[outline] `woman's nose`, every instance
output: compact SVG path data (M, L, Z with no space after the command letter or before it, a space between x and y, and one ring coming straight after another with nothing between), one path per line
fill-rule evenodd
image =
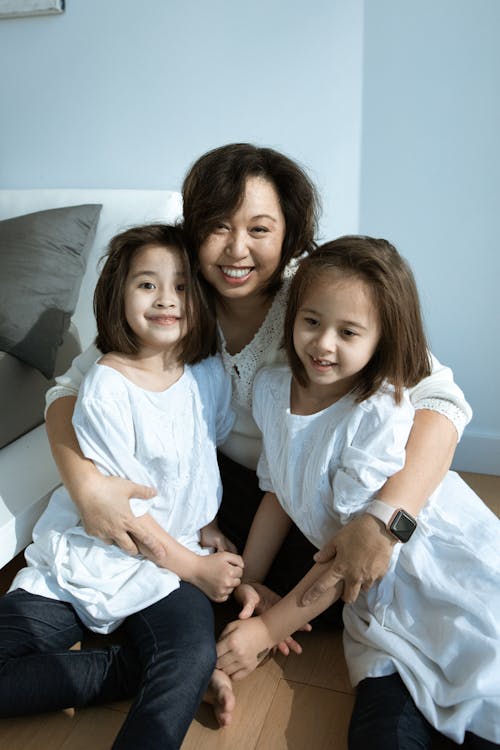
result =
M229 234L226 247L226 253L231 257L235 259L240 259L246 257L248 253L246 242L246 235L243 233L236 232Z

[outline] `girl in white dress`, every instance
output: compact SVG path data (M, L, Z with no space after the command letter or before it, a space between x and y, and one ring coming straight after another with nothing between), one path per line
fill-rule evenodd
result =
M157 488L152 500L133 504L138 513L147 512L162 527L167 554L164 568L141 556L130 556L114 545L87 534L66 488L57 489L33 532L33 543L26 551L28 566L18 573L8 595L0 600L0 703L2 716L25 714L136 696L113 748L179 748L215 667L215 641L211 601L224 601L240 581L242 560L213 526L222 495L216 453L217 445L227 438L233 423L230 380L218 356L207 356L215 351L215 324L196 280L192 279L180 229L161 224L130 229L112 240L94 297L98 331L97 343L104 356L88 371L80 391L73 422L82 452L103 472ZM81 640L85 629L108 634L124 622L129 645L67 652L72 643ZM216 699L222 700L228 677L220 673L211 680Z
M260 485L266 493L254 521L243 556L245 564L244 583L233 592L243 607L238 621L227 625L218 644L218 666L237 680L249 673L270 649L323 610L341 593L341 585L312 604L305 604L304 593L323 572L320 563L282 600L261 584L292 520L318 549L335 531L361 513L370 513L380 522L380 533L392 537L394 545L388 573L344 608L344 645L352 683L359 686L349 734L350 750L429 748L435 731L457 742L480 748L498 747L500 733L500 522L456 474L449 472L416 520L403 510L376 499L379 488L405 463L405 446L415 413L405 390L426 375L430 365L415 285L410 269L389 242L363 237L344 237L323 246L302 262L292 283L285 323L285 343L290 367L265 368L256 377L252 412L263 435L263 450L258 469Z

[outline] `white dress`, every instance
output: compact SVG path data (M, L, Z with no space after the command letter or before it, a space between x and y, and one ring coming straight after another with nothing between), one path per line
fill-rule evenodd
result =
M150 501L135 499L136 516L148 511L163 528L182 544L198 554L209 553L199 545L199 530L215 518L221 499L221 485L215 447L227 438L234 420L230 407L231 385L219 357L213 357L193 366L186 366L179 380L164 392L150 392L139 387L115 370L104 365L95 364L84 379L75 409L73 421L82 452L105 474L124 477L157 489L158 495ZM129 615L165 597L179 586L178 576L140 556L131 557L115 545L109 545L87 534L81 524L78 512L65 487L55 491L46 510L34 528L33 543L26 550L27 567L20 571L11 586L71 603L86 626L95 631L105 633L112 631Z
M417 531L406 545L395 544L388 574L367 593L362 592L355 603L344 607L344 641L346 658L353 686L364 678L399 673L420 710L437 730L461 744L466 730L496 743L500 742L500 521L453 471L449 473L419 515ZM349 395L317 414L302 416L290 413L290 370L283 367L262 370L255 379L253 415L263 434L263 453L258 467L261 489L274 492L290 517L315 546L320 547L349 519L363 511L387 478L404 466L404 447L412 424L413 410L407 398L397 408L389 389L357 405Z

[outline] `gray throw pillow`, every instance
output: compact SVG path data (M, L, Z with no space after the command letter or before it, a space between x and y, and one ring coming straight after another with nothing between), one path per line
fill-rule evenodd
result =
M68 328L77 302L81 282L99 218L102 205L82 205L38 212L0 221L0 349L33 366L49 379L53 376L57 351Z

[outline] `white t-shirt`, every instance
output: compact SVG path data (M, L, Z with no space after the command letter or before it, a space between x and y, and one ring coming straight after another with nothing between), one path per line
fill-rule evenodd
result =
M105 474L123 477L157 489L158 495L150 501L136 499L135 508L141 512L149 512L160 525L179 542L197 554L208 554L199 544L199 530L215 518L220 503L222 490L215 448L226 439L234 420L230 406L231 384L218 355L193 366L186 366L180 379L163 392L145 391L115 370L100 364L93 365L83 381L75 409L73 421L82 452ZM109 545L87 534L81 524L78 511L65 488L61 486L53 495L46 510L34 528L32 545L27 548L26 556L29 566L18 573L11 587L70 602L86 626L95 631L106 633L116 628L125 617L161 599L179 586L179 576L141 557L131 557L115 545Z

